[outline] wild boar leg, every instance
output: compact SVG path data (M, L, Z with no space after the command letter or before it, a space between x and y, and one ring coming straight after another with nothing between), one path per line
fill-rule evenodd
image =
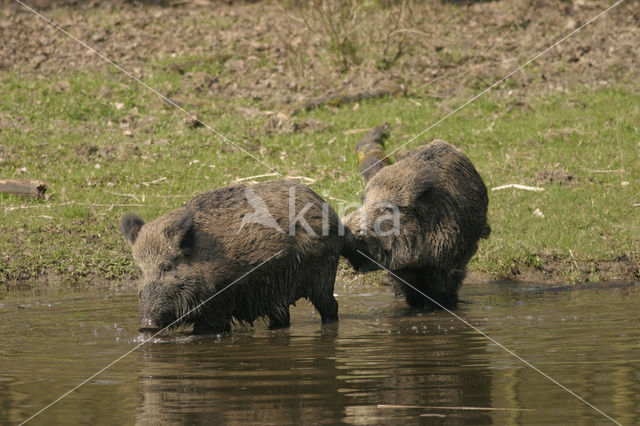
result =
M421 276L420 271L402 270L389 275L396 281L405 297L406 302L408 306L421 309L424 308L426 299L423 293L427 293L420 288L419 284ZM393 275L397 275L400 279L399 280Z
M290 326L290 316L289 307L285 307L278 310L277 312L269 314L269 329L285 328Z
M318 311L320 313L323 324L338 321L338 303L335 299L332 294L325 297L320 300L310 300L314 306Z
M404 280L399 283L404 294L406 302L409 306L430 311L441 310L442 308L453 309L457 307L458 300L457 293L462 281L464 274L451 274L444 270L433 268L422 270L404 270L396 274Z

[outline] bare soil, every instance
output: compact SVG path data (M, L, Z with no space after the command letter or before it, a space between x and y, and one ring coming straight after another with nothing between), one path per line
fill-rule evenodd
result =
M445 106L457 105L471 93L477 94L613 4L607 1L520 0L487 2L412 4L403 10L398 4L385 11L364 11L346 24L345 37L351 41L356 50L336 49L327 30L311 7L296 6L294 1L229 2L210 0L159 1L155 2L34 0L27 3L114 62L144 79L156 72L175 72L189 90L192 105L210 99L248 99L261 102L265 109L286 109L321 96L348 91L369 91L388 84L404 87L404 96L440 98ZM640 8L637 1L627 1L542 56L499 87L495 94L510 98L514 104L523 105L545 92L567 92L572 86L603 87L612 84L636 84L640 76ZM14 1L0 0L0 72L20 73L25 78L46 78L74 71L95 71L126 80L92 53ZM630 259L584 262L541 255L542 266L514 265L502 278L552 282L566 279L567 270L578 280L637 280L640 276L637 263ZM267 132L292 132L302 128L322 128L325 124L309 120L283 120L275 115L263 130ZM573 184L574 176L567 171L552 165L536 177L538 184ZM107 151L88 145L77 148L80 157L130 155L133 147ZM0 127L27 125L16 118L0 112ZM168 91L167 95L178 98L184 94ZM212 63L216 71L201 71ZM261 113L246 108L241 114ZM468 279L486 279L479 273ZM55 277L41 278L47 282L59 280Z
M404 9L397 5L383 11L363 9L350 21L336 21L344 38L354 46L352 50L332 44L331 34L313 7L297 6L295 1L227 2L211 0L192 0L155 2L34 0L28 3L67 31L139 77L144 78L160 68L180 74L186 85L195 88L202 99L213 97L261 100L272 107L299 103L314 97L347 90L368 90L390 82L406 86L408 95L454 99L471 91L478 92L515 69L610 6L610 1L592 1L523 0L487 2L431 2L427 5L410 2ZM622 4L539 58L524 70L510 77L502 93L520 103L543 92L564 91L574 85L598 87L621 81L636 82L640 72L640 9L633 0ZM0 4L0 70L43 76L74 70L96 70L110 73L103 61L14 1L2 0ZM204 62L217 63L220 67L216 75L195 70Z
M492 277L493 279L514 280L542 283L575 282L626 281L636 281L640 279L640 271L638 263L634 260L625 256L611 260L595 260L587 261L563 258L553 255L537 255L540 260L540 265L514 264L500 277ZM480 273L470 274L467 280L484 281L488 278Z

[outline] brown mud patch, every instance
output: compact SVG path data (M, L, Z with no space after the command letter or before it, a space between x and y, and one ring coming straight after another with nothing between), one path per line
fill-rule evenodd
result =
M555 168L553 169L543 170L536 175L536 184L539 186L544 186L552 184L563 185L568 186L576 183L576 177L574 174L570 173L563 169L559 168Z
M400 84L407 88L407 95L451 100L470 91L479 92L610 6L611 2L579 0L560 2L554 0L474 2L397 2L388 8L362 8L352 21L340 20L338 9L333 22L339 29L342 43L336 44L328 27L319 20L317 10L303 2L225 2L212 0L127 2L123 1L88 2L35 0L32 4L69 32L143 80L158 71L179 75L183 90L200 99L223 98L260 100L269 107L297 104L346 90L359 91L373 90L384 84ZM614 81L634 83L640 75L640 9L635 2L625 2L547 53L495 90L526 107L526 98L545 92L563 92L572 86L602 87ZM109 78L128 80L84 48L13 1L0 0L0 70L47 76L78 70L106 73ZM160 89L168 95L181 95L172 88Z
M613 260L594 260L588 261L562 257L555 255L537 255L535 262L526 263L522 261L516 261L502 272L494 275L488 275L471 271L466 281L507 280L514 280L553 284L570 282L574 283L581 282L619 281L640 281L640 269L637 261L625 255Z
M404 96L440 99L445 107L471 92L477 94L611 5L608 1L516 0L454 4L443 2L407 2L410 8L402 12L399 1L385 11L379 9L360 14L348 36L356 49L336 51L322 26L311 20L314 10L270 1L233 3L203 0L130 2L122 0L93 1L35 0L31 4L68 31L144 81L156 73L167 73L179 79L178 87L160 87L159 91L186 106L196 107L233 99L259 101L260 107L275 110L263 132L319 131L332 123L278 117L277 111L342 92L375 92L380 86L405 86ZM636 88L640 73L640 9L637 2L627 1L541 57L493 91L510 100L510 104L523 109L541 93L564 92L575 86L598 87L629 84ZM102 73L110 79L133 87L137 84L12 0L0 0L0 73L6 76L15 75L26 81L35 78L56 78L76 72ZM547 282L638 279L638 264L630 259L584 261L541 255L542 261L534 266L520 262L499 276L470 272L468 279L518 279ZM140 155L133 144L124 143L114 147L86 144L73 153L82 160L122 158ZM75 283L101 280L99 276L91 277L60 273L29 277L25 280L0 283L0 288L39 282ZM154 119L133 111L119 123L113 123L126 135L153 132ZM554 168L531 178L547 183L569 184L574 181L569 171ZM0 111L0 131L14 127L28 131L27 120ZM0 145L0 158L13 160L15 153ZM264 111L245 108L241 116L264 115ZM107 102L113 97L107 87L98 95ZM68 84L61 80L55 91L69 91Z

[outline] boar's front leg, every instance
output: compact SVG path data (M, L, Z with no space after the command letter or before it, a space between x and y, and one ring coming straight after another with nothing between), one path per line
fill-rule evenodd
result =
M338 321L338 303L334 298L333 294L329 294L322 297L310 299L312 303L319 313L321 315L322 323L328 323Z
M412 307L430 311L436 311L444 308L449 309L456 309L458 302L458 298L457 293L464 275L464 271L453 271L456 273L451 273L447 271L435 268L420 270L407 270L397 271L396 275L401 278L399 283L408 305Z
M405 299L408 306L415 308L423 309L425 306L426 299L423 293L426 294L421 283L422 279L421 278L422 272L413 270L401 270L399 271L395 271L393 274L389 273L389 275L397 284L396 288L405 296Z

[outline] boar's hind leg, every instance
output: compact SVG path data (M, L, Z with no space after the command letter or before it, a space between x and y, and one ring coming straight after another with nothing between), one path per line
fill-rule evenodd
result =
M302 282L306 282L307 294L307 298L314 306L321 316L323 324L338 321L338 303L333 294L339 258L339 254L325 259L312 265L307 265L307 270L302 278Z
M290 319L289 306L283 309L279 309L277 312L268 314L269 320L269 329L285 328L290 326Z

